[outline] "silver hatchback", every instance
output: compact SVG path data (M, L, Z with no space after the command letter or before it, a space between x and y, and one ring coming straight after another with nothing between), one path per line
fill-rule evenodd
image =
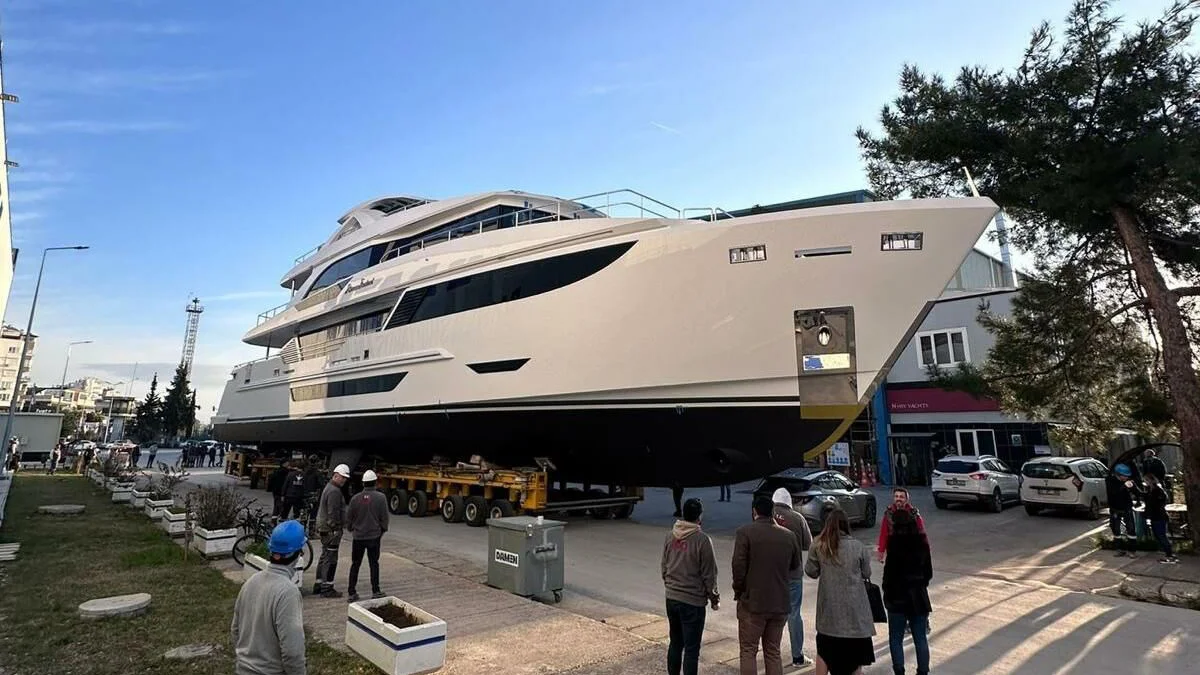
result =
M851 524L871 527L875 525L877 517L877 504L873 494L861 489L839 472L827 469L809 468L794 468L766 477L755 489L754 496L772 497L777 488L786 488L791 495L794 509L805 517L815 536L823 526L826 516L834 509L841 508L846 514Z

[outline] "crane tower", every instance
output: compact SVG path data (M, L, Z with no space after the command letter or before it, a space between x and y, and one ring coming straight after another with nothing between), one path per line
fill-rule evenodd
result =
M200 316L204 309L197 297L185 308L187 315L187 322L181 362L189 376L193 360Z

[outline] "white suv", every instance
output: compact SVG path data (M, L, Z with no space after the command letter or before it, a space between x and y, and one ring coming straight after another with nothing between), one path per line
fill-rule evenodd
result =
M1085 512L1090 519L1095 520L1101 518L1101 508L1107 505L1107 494L1105 480L1108 470L1105 465L1095 459L1080 457L1044 457L1028 461L1021 467L1024 478L1021 494L1027 513L1032 516L1037 515L1044 509L1051 508Z
M951 455L939 460L932 474L931 490L937 509L945 509L949 501L986 504L994 512L1002 512L1005 502L1019 502L1021 498L1021 478L1004 463L993 455Z

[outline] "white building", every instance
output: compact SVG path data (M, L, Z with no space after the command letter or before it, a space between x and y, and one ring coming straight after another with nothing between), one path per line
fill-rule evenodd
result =
M10 405L13 394L23 344L24 332L12 326L4 325L0 330L0 409L6 408ZM31 364L35 349L37 336L31 334L22 371L20 393L16 400L22 400L29 383L29 376Z

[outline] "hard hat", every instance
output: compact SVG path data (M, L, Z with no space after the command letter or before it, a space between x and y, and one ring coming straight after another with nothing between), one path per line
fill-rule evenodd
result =
M377 479L377 474L372 470L367 470L363 475L362 481L365 483L375 482Z
M1123 463L1119 463L1114 467L1114 471L1118 476L1128 477L1132 475L1131 469L1127 465Z
M346 477L350 477L350 471L349 467L345 464L338 464L334 470L334 474L339 474Z
M271 553L286 556L300 551L308 539L303 526L298 520L288 520L281 523L274 528L268 542L268 548Z

